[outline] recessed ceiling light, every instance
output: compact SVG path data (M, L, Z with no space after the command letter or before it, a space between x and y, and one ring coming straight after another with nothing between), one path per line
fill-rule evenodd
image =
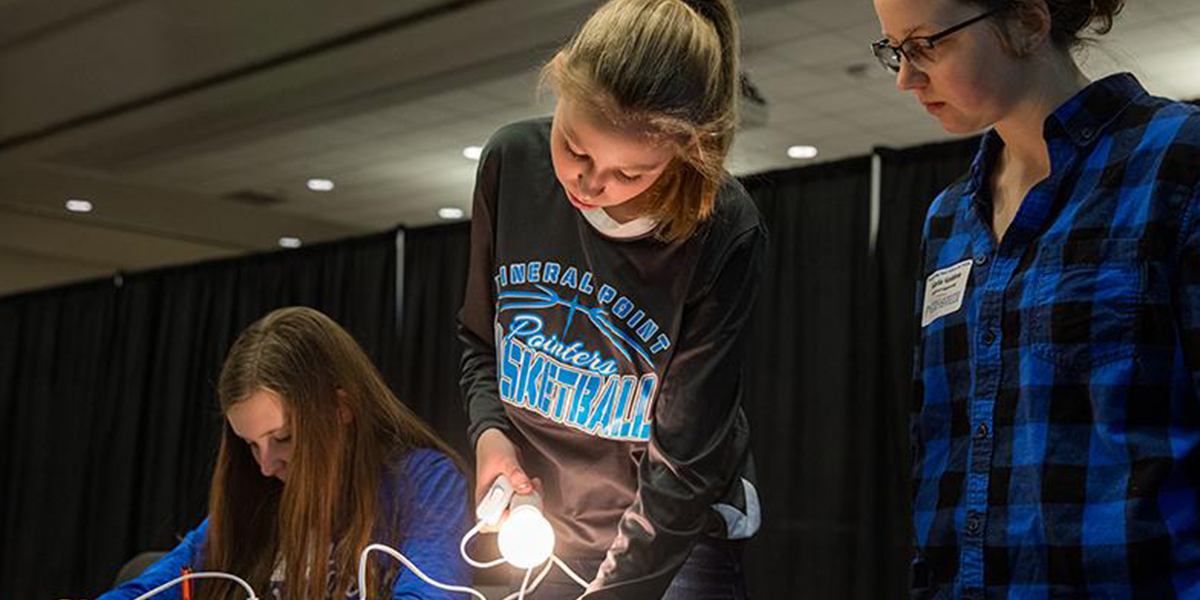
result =
M92 211L94 207L90 201L82 199L68 199L65 204L68 211L79 213L88 213Z
M446 207L439 209L438 214L440 218L447 220L455 220L463 218L465 213L462 209L453 207Z
M279 238L279 245L284 248L294 249L295 248L300 248L302 245L302 241L296 237L292 237L287 236Z
M790 158L797 159L810 159L818 156L818 149L813 146L798 145L796 146L792 146L787 149L787 154Z
M463 149L463 156L468 159L473 160L479 160L481 156L483 148L480 146L469 146Z
M322 178L310 178L307 182L308 189L318 192L325 192L333 190L335 186L333 180Z

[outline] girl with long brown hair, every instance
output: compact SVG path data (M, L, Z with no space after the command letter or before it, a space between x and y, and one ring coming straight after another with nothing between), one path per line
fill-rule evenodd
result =
M457 544L469 525L466 483L453 451L391 392L372 363L349 334L325 315L307 307L278 308L247 328L232 345L220 375L218 395L225 422L210 493L208 518L172 551L137 578L100 597L104 600L131 599L179 576L182 569L226 572L242 577L263 597L287 600L357 596L358 559L362 550L371 543L381 542L399 549L434 579L451 584L470 583L470 573L458 555ZM368 597L439 598L452 597L378 557L371 563ZM245 592L227 580L196 580L194 597L198 600L231 600L244 598ZM180 587L165 591L161 597L180 597Z
M740 82L737 17L729 0L612 0L603 4L545 67L542 78L558 99L553 117L508 125L492 136L483 153L476 180L470 274L460 320L464 354L462 383L477 460L477 499L503 474L520 494L533 491L532 476L542 481L546 514L557 534L555 553L591 582L584 597L635 599L684 598L691 600L736 598L744 594L740 541L752 535L759 525L758 499L750 480L749 432L741 407L745 325L758 287L767 231L747 192L722 168L734 134ZM560 577L538 586L535 598L574 598L583 590Z

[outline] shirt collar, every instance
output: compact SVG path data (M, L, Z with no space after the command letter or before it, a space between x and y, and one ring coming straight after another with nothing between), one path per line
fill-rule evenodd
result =
M973 160L969 172L969 176L963 193L977 197L987 174L989 165L994 164L996 155L1003 148L1004 143L994 128L985 132L980 143L980 147Z
M654 231L658 224L657 220L651 217L641 217L625 223L618 222L608 215L602 207L588 210L581 210L580 212L594 229L607 237L626 240L643 237Z
M1101 79L1090 84L1054 111L1045 121L1044 134L1047 141L1059 136L1064 136L1077 146L1081 147L1091 143L1107 130L1120 114L1140 96L1147 93L1135 76L1129 73L1119 73ZM973 194L980 190L988 171L988 167L994 164L996 155L1004 147L1004 142L994 128L988 130L983 136L980 147L972 163L965 192Z
M1077 146L1086 146L1102 135L1126 108L1139 97L1147 93L1135 76L1129 73L1119 73L1101 79L1090 84L1058 108L1047 118L1044 129L1048 141L1052 131L1061 132Z

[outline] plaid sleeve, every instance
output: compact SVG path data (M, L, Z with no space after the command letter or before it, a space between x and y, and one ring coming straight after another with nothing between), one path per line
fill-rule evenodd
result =
M912 453L910 457L911 463L915 468L919 463L920 454L919 417L921 406L924 398L922 348L923 337L920 325L924 299L924 272L926 245L924 233L919 248L918 263L914 285L914 312L911 323L913 337L910 399L910 415L909 430Z
M1181 222L1181 236L1182 240L1179 265L1178 318L1184 360L1191 377L1192 389L1200 401L1200 188L1198 186Z

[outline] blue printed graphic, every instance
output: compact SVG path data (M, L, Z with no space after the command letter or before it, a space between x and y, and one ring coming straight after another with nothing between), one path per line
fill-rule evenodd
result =
M597 284L592 273L553 263L536 261L500 266L495 279L497 290L496 346L500 397L502 401L590 435L617 440L648 441L652 424L653 404L659 385L655 359L672 344L654 319L608 284ZM548 322L561 323L560 331L546 331Z
M594 308L583 305L577 301L578 295L573 300L565 300L552 290L542 285L535 286L539 292L503 292L499 294L499 312L524 309L545 309L560 306L569 308L567 321L561 336L566 337L576 311L583 313L626 359L632 362L634 360L629 351L633 351L643 360L645 365L653 367L653 362L648 352L629 336L622 332L609 321L607 310L598 307Z

